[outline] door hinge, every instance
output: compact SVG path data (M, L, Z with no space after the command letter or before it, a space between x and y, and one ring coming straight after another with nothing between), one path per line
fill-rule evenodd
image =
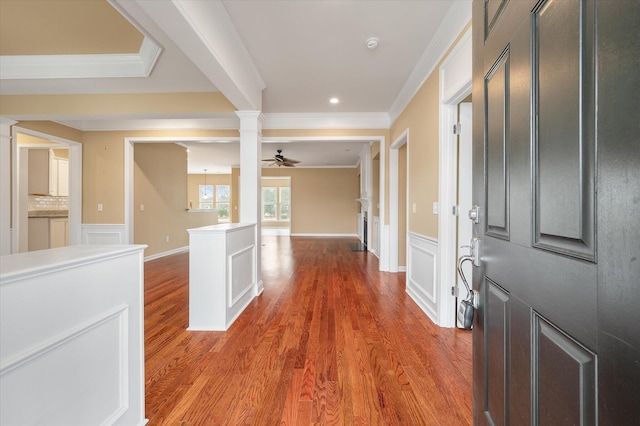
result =
M453 125L453 134L455 135L459 135L461 132L461 123L457 123Z
M452 208L452 215L454 216L458 216L459 214L459 206L457 205L453 205Z

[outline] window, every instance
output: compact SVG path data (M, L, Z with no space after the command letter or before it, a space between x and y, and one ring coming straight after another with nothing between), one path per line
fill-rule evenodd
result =
M288 187L262 187L262 221L289 221L290 217L289 211L290 209L290 193Z
M199 209L213 209L215 207L218 211L218 218L219 222L230 222L230 185L199 185Z
M280 205L280 221L289 221L290 193L290 187L279 187Z
M213 204L214 200L213 195L213 185L199 185L199 209L213 209Z
M221 222L230 222L230 185L216 185L216 207L218 210L218 220Z

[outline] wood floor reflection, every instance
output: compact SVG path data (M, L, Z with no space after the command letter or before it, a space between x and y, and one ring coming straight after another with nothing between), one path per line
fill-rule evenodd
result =
M262 275L265 289L262 295L254 300L227 332L186 332L188 324L188 252L145 262L145 328L146 414L150 426L163 425L452 425L471 425L471 335L467 331L437 328L405 292L405 274L379 273L377 257L367 252L351 252L349 244L356 240L340 238L262 237Z

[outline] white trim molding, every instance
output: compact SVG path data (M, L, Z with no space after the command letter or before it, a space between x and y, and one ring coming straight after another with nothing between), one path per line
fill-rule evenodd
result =
M185 252L189 250L189 246L184 246L178 248L159 253L158 253L144 257L144 262L164 257L171 255L180 253Z
M458 104L471 93L472 75L472 63L471 28L463 36L440 66L440 124L439 147L439 204L440 212L438 224L438 233L441 242L439 262L441 295L440 300L441 311L439 325L445 327L454 327L456 322L454 298L448 290L456 281L456 269L457 221L455 217L450 214L452 206L457 202L457 171L458 151L457 136L452 133L452 126L457 122L458 114Z
M262 227L261 230L261 235L264 236L289 236L291 235L290 228L268 228Z
M119 54L90 54L68 55L23 55L1 56L0 79L4 80L21 79L86 78L139 77L149 77L162 50L158 44L148 37L144 37L139 53Z
M385 112L355 113L273 113L265 114L264 129L352 129L356 128L371 129L389 129L391 124L389 114Z
M432 72L463 29L471 19L471 1L453 1L449 11L443 20L433 40L426 49L418 63L410 75L389 111L389 115L392 123L394 122L406 107L428 77Z
M358 234L345 234L323 233L291 233L292 238L293 237L323 237L346 238L358 238Z
M398 195L399 183L399 151L402 146L407 145L407 158L409 155L409 129L407 128L391 145L389 151L389 213L388 272L399 272L399 246L398 242L400 233L399 229L399 199ZM407 177L409 170L409 166L407 162ZM407 192L409 183L407 179ZM410 222L406 221L407 226Z
M11 225L12 205L12 189L11 185L12 179L13 162L11 152L16 148L12 144L11 126L18 122L0 116L0 255L6 255L12 253L12 244L13 238Z
M407 263L406 290L409 295L428 316L434 323L439 324L439 295L440 291L438 277L438 241L434 239L414 233L408 231L407 236L408 241L407 248Z

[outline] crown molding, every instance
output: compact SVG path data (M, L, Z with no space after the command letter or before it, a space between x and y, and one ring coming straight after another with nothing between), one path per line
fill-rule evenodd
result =
M438 64L464 28L471 21L471 1L454 1L438 30L434 38L425 51L410 75L391 107L389 111L390 122L393 123L407 106L423 84L435 69Z
M73 55L27 55L1 56L0 79L4 80L23 79L91 78L132 77L148 77L153 69L162 50L156 42L145 36L141 45L140 51L136 54L95 54Z
M376 112L372 113L269 113L265 114L265 120L263 124L263 129L368 129L386 129L390 128L390 121L388 113L379 113Z
M213 0L197 2L184 0L158 1L132 0L112 0L138 21L142 18L139 14L143 13L155 23L223 94L238 110L259 110L262 106L262 91L266 86L225 8L221 1Z

